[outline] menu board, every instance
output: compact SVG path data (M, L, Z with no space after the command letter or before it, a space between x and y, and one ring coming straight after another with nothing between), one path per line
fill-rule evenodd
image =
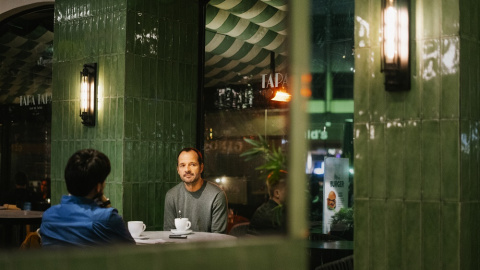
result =
M348 158L341 158L325 157L325 167L323 191L324 191L323 214L323 233L326 234L330 231L331 221L332 216L341 209L348 206L349 166L349 162Z

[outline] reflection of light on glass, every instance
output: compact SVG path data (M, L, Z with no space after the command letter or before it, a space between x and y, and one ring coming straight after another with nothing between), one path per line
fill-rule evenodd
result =
M226 183L226 178L224 177L222 177L221 181L222 183Z
M396 52L397 34L397 29L396 25L397 19L397 10L391 6L386 8L384 16L384 47L385 59L386 63L393 63L395 59Z
M354 169L350 168L349 171L349 172L352 176L354 173Z
M312 172L313 162L311 152L308 152L306 166L306 173L309 174Z
M99 84L97 88L97 95L98 101L97 106L99 113L102 110L103 106L103 86Z
M443 54L441 58L442 60L443 69L442 70L448 74L452 74L456 73L458 69L459 61L457 49L458 40L454 39L456 40L444 40L444 48L447 48L445 52Z
M215 182L218 183L220 183L222 181L218 178L216 178Z

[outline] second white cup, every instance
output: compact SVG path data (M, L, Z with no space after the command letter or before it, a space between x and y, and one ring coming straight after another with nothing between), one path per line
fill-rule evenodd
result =
M179 231L184 231L188 230L191 226L191 222L187 219L189 218L175 218L175 226L178 232Z
M128 221L128 229L132 237L139 237L142 232L146 229L146 225L142 222L144 221Z

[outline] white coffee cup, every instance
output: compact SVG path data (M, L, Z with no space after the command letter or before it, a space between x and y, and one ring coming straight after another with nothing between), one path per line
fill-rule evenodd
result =
M142 222L144 221L128 221L128 229L132 237L139 237L142 232L146 229L146 225Z
M191 222L187 219L189 218L175 218L175 226L178 232L179 231L184 231L188 230L191 226Z

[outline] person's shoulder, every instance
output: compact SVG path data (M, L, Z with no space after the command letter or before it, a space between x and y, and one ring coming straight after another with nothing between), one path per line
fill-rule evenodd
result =
M183 186L183 182L180 182L169 189L166 194L167 196L169 195L173 195L178 193L183 190L180 188Z
M206 189L210 191L217 192L217 193L219 192L223 192L223 189L218 185L217 184L210 181L206 181L205 179L206 185Z

